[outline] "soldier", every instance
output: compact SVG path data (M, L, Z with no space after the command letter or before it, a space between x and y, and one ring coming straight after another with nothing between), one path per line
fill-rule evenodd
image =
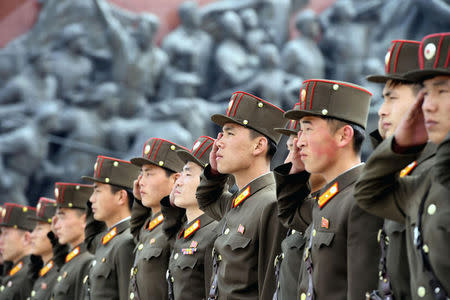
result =
M55 197L57 201L57 208L56 215L54 219L55 223L54 227L60 244L68 244L71 250L66 256L64 265L60 269L56 284L53 290L52 297L55 300L70 299L79 300L84 299L85 293L84 291L83 280L88 273L93 257L87 250L84 240L84 229L86 225L86 204L93 190L91 185L85 185L74 183L65 183L57 182L55 185Z
M421 87L420 83L409 81L404 77L405 73L417 69L419 65L417 54L420 46L419 41L394 40L386 55L385 62L386 75L372 75L367 78L369 82L384 83L383 95L384 101L378 111L379 118L377 130L371 133L372 141L375 147L384 139L393 135L398 124L410 106L412 106ZM383 229L379 231L378 240L380 244L381 254L379 269L379 280L378 291L371 292L370 299L411 299L409 282L410 278L408 263L406 254L405 229L404 224L385 219ZM418 159L408 168L400 172L400 176L416 175L430 168L434 162L434 157L436 146L429 142Z
M304 255L304 261L299 289L300 299L362 299L367 289L375 288L379 250L376 243L376 235L382 224L382 220L366 213L358 207L352 193L354 184L363 168L360 158L361 145L364 139L364 130L367 120L371 93L359 86L345 82L325 80L305 80L300 91L300 105L298 109L289 111L284 115L288 118L300 120L301 128L295 148L295 160L301 159L306 170L298 169L295 164L285 164L275 169L277 184L279 217L291 228L303 231L309 226L309 230L304 233L307 239ZM310 194L310 189L308 185L309 174L321 174L327 182L314 199Z
M405 74L406 79L423 82L424 87L417 97L416 102L408 111L392 136L381 143L369 159L364 171L355 188L355 196L360 206L376 215L404 223L406 228L406 242L410 276L411 299L445 299L449 297L450 285L449 277L450 265L448 258L448 250L450 246L450 238L448 232L450 216L448 197L450 186L448 171L450 166L448 160L449 153L450 129L450 70L449 66L450 44L450 33L427 35L422 41L418 52L420 69ZM417 176L399 177L398 172L417 159L427 140L438 146L433 167Z
M170 258L168 273L169 298L177 300L186 299L207 299L209 292L210 281L212 269L212 255L211 253L216 236L215 229L218 223L207 215L202 212L199 208L195 193L200 181L200 176L202 171L209 161L209 154L211 151L215 140L207 136L203 136L196 140L191 151L181 150L177 151L178 156L185 164L180 176L177 180L171 194L173 197L173 202L177 207L184 208L186 213L187 221L176 238ZM165 214L164 208L162 213Z
M284 111L268 102L246 92L236 92L231 97L226 115L216 114L211 117L212 121L222 127L210 155L210 163L204 170L197 192L197 197L200 209L216 220L221 220L217 239L214 244L213 269L213 279L210 290L209 299L271 299L275 291L275 272L273 263L276 255L281 251L280 245L287 232L277 219L275 185L273 174L270 171L270 162L276 150L276 145L282 136L272 128L284 127L287 122L283 117ZM230 175L234 176L239 191L233 194L227 191L227 181Z
M300 276L300 272L299 271L303 262L302 255L305 243L305 238L302 232L293 229L289 229L286 237L281 244L282 253L277 256L274 261L276 278L276 290L274 296L274 300L281 299L295 299L298 294L297 287ZM300 124L298 120L290 120L286 127L287 128L275 128L275 131L288 136L289 138L286 143L287 149L289 151L284 163L294 163L299 164L297 168L305 168L301 160L294 160L294 145L297 141L297 136L300 129ZM310 177L311 192L314 193L318 191L325 183L323 179L320 175L315 174ZM293 109L298 109L300 104L296 103Z
M12 203L4 203L1 213L1 236L0 236L2 248L0 250L5 261L9 261L13 263L12 267L4 276L0 288L0 300L23 300L30 294L33 284L33 272L36 267L33 264L30 257L31 251L30 238L30 234L36 223L28 218L35 215L35 208L19 205Z
M56 200L41 197L38 202L36 209L36 215L29 218L36 221L36 225L31 234L31 252L33 255L41 257L44 263L43 267L39 270L38 277L34 283L31 293L27 299L38 300L49 300L57 279L59 269L64 263L65 256L67 255L67 249L66 245L59 245L56 238L51 230L52 224L52 218L54 217L56 210ZM54 246L55 251L55 255L53 255L52 246Z
M129 229L130 205L134 199L132 195L133 182L138 177L139 169L128 161L99 155L94 166L94 177L83 176L83 178L94 182L94 189L88 204L87 215L88 219L85 232L85 240L89 250L95 257L86 282L88 299L128 299L128 288L133 258L132 253L135 245Z
M176 150L187 149L172 142L158 138L152 138L144 144L142 157L132 158L131 162L141 168L141 173L135 182L133 192L135 199L133 206L131 222L132 230L136 243L134 264L131 270L131 276L129 288L129 299L168 299L168 288L166 280L166 276L173 239L173 235L164 234L161 224L166 221L161 212L160 201L168 201L170 193L183 167L183 163L178 157ZM166 230L170 230L170 226L166 226Z

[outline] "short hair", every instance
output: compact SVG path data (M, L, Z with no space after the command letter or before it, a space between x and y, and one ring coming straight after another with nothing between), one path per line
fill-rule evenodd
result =
M352 145L354 150L356 154L360 154L363 142L364 142L365 138L365 130L359 125L352 123L333 118L324 118L327 122L329 126L331 132L334 133L339 129L345 126L345 125L349 125L353 130L354 132L353 139L353 143Z
M130 210L131 210L133 203L134 198L133 193L130 189L115 185L109 184L111 192L114 194L122 190L125 190L127 194L128 205Z
M164 168L163 167L164 172L165 170L166 176L167 177L173 176L172 175L177 173L177 172Z
M394 79L390 81L388 86L392 88L395 88L401 85L404 85L410 87L414 95L417 95L421 89L422 88L422 84L417 82L411 82L402 80Z
M274 141L263 134L260 133L253 129L249 128L248 128L250 131L250 138L253 139L260 137L265 137L268 141L268 150L266 154L266 157L271 161L275 154L277 150L277 147Z
M76 213L78 217L80 217L86 214L86 210L83 208L72 208L70 209L74 209L74 210Z

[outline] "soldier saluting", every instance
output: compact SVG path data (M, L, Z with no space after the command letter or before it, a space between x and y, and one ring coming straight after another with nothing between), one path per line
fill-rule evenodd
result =
M277 219L275 184L273 175L270 171L270 162L281 136L273 128L282 127L288 122L283 118L284 111L270 103L246 92L235 92L231 97L226 115L216 114L211 117L212 121L223 127L210 154L210 164L204 170L197 192L197 198L200 209L213 218L219 221L219 234L214 244L213 275L209 299L272 299L275 289L275 273L273 262L280 249L281 240L285 237L286 231ZM239 191L234 194L228 193L227 182L230 175L234 176Z
M379 251L376 240L377 233L382 224L382 219L374 217L359 208L353 196L353 187L363 168L359 154L364 137L364 130L367 120L371 93L359 86L345 82L313 79L303 82L300 92L300 105L297 109L289 111L284 115L288 118L299 120L301 129L298 135L294 160L302 159L305 170L298 169L295 164L285 164L275 169L277 185L279 216L288 227L304 232L307 239L301 272L299 292L300 299L362 299L367 291L376 288ZM327 181L316 197L311 196L308 181L311 174L320 174Z

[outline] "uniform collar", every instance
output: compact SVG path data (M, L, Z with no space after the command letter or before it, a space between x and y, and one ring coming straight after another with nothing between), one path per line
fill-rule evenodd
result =
M161 224L162 224L163 220L164 220L164 216L162 215L162 211L159 211L159 212L154 215L153 215L151 220L149 220L148 225L147 223L146 228L150 231L151 231L157 227Z
M253 194L265 187L272 184L275 184L275 181L274 176L272 172L270 172L256 178L249 183L238 192L236 193L234 198L232 202L232 208L237 207L241 205Z
M320 208L324 207L328 202L336 196L339 192L343 190L347 187L352 184L357 180L363 169L364 163L359 164L354 166L343 173L337 177L332 181L324 186L320 191L318 195L318 203Z
M206 214L202 214L202 215L198 217L189 223L185 225L183 229L180 233L178 237L181 238L188 239L194 236L195 232L204 227L208 225L215 220Z
M118 222L109 229L110 232L115 226L117 230L117 234L121 233L122 232L128 228L129 228L130 224L131 215L127 217Z
M435 156L437 148L437 145L434 144L430 142L428 142L425 146L424 148L417 159L417 163L418 165L425 161L425 160L429 159L434 156Z

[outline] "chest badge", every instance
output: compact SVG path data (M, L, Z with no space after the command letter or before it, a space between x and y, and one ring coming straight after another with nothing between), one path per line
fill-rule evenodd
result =
M321 223L321 227L324 228L328 229L329 227L329 220L323 217L322 216Z
M238 227L237 232L238 232L242 234L244 234L245 228L241 223Z

